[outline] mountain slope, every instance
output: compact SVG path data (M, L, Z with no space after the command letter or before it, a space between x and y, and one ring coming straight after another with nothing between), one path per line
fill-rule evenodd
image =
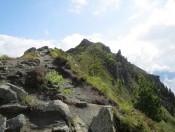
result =
M79 67L75 71L90 84L95 88L101 91L107 97L115 102L119 105L123 106L123 104L128 105L132 107L137 100L139 91L142 89L140 82L140 78L144 78L146 82L147 82L153 85L152 90L152 94L156 96L161 99L162 108L163 112L163 115L166 115L166 110L168 110L171 115L174 116L175 99L174 95L171 90L166 88L160 80L158 76L153 75L149 74L143 70L132 64L128 62L126 58L122 56L120 49L117 54L111 53L110 49L101 43L93 43L85 39L78 45L78 46L74 48L67 51L74 59ZM163 120L167 121L167 117L164 116Z
M27 125L23 126L24 131L51 131L59 129L60 131L63 127L71 131L75 131L81 128L82 132L92 129L100 131L96 126L102 126L106 129L111 126L110 130L113 130L113 124L116 131L133 132L148 131L158 131L165 132L174 131L175 127L175 118L173 117L174 113L175 99L174 94L161 83L158 76L149 74L143 70L127 61L127 59L122 55L120 50L115 54L111 52L110 48L101 43L94 43L84 39L78 46L65 52L60 49L51 49L47 47L43 47L38 49L32 48L26 51L22 57L16 58L3 57L0 61L0 91L5 87L13 86L18 89L25 90L28 95L20 97L20 98L11 102L7 103L8 96L2 96L1 91L0 92L0 114L9 120L13 117L22 112L27 119ZM48 112L50 111L42 112L43 109L48 110L47 106L50 102L50 106L61 103L65 110L60 111ZM101 116L106 113L106 119L101 120ZM111 120L111 124L103 124L103 122L109 123L108 116ZM18 108L20 111L15 111L14 106ZM113 108L113 116L112 114L110 104ZM14 94L13 90L10 94ZM67 112L69 108L70 112ZM38 118L35 117L36 114ZM11 110L3 110L7 109Z

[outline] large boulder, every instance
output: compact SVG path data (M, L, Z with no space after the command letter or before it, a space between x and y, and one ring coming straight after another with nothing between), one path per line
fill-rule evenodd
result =
M2 101L2 103L8 103L14 100L17 100L17 93L10 89L10 86L6 85L0 85L0 97Z
M13 131L18 131L26 124L26 120L24 115L22 114L18 115L18 116L11 119L7 120L7 129Z
M43 112L57 112L61 115L63 116L66 121L66 122L69 126L70 118L70 113L68 105L64 103L60 100L54 100L43 104L41 104L37 107L38 109L39 110Z
M24 90L19 87L9 83L4 84L8 86L9 86L12 91L13 89L14 93L15 91L17 95L17 99L20 100L22 96L25 96L29 94Z
M7 113L5 112L12 113L20 113L26 111L28 107L24 105L22 105L18 103L9 103L11 104L7 104L0 106L0 111L3 113Z
M0 115L0 132L4 132L6 129L6 118L5 117L1 117Z
M90 129L91 132L116 132L114 126L113 114L112 110L112 106L104 106L106 107L102 107L99 112L97 116L93 118L92 122L89 129Z

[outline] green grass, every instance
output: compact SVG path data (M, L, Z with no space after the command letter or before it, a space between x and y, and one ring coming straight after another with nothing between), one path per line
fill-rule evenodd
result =
M159 123L155 122L144 114L144 113L138 110L133 107L133 102L131 101L134 97L133 98L133 94L137 94L138 84L134 80L130 80L132 81L133 88L137 91L133 91L133 93L130 93L126 86L122 85L121 86L119 85L117 80L114 80L114 84L113 82L112 84L113 78L111 75L104 66L103 62L104 62L103 58L100 59L99 56L96 60L100 65L100 74L97 76L90 76L88 73L88 67L91 63L93 60L93 54L88 51L85 51L78 55L72 55L72 56L75 61L77 65L78 66L74 66L76 65L70 62L71 68L74 72L78 74L79 78L83 78L89 84L94 88L99 90L105 96L109 99L112 100L120 106L116 110L118 114L119 115L117 115L120 121L120 127L124 130L130 132L143 132L148 132L152 131L159 132L167 132L174 131L173 128L175 129L175 120L166 110L165 115L166 119L167 118L168 122L162 121ZM109 58L112 60L114 59L115 55L108 54ZM101 50L99 45L96 49ZM122 78L120 81L123 82ZM141 74L142 76L142 71L141 73L139 72ZM85 49L80 49L83 50Z
M38 55L36 52L31 52L27 54L26 54L21 57L23 59L33 59L39 56Z
M66 56L67 56L65 52L60 49L54 48L56 49L52 49L48 50L50 51L50 54L52 58L56 58L61 57L62 58L66 58Z
M7 55L3 55L1 56L0 57L0 61L7 60L8 60L12 58Z
M20 99L22 103L23 103L30 106L36 106L38 101L37 101L36 97L29 95L25 95L20 97L22 98Z
M70 89L64 89L63 92L65 94L71 94L73 91Z

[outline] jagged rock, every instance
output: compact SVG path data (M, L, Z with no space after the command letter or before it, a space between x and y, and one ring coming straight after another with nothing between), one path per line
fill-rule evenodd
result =
M20 100L22 96L28 95L28 93L24 90L20 88L19 87L9 83L4 84L8 86L9 86L11 90L13 90L15 93L16 91L17 99Z
M78 132L88 132L87 128L86 130L86 125L85 124L79 117L75 117L75 131Z
M6 118L4 117L0 117L0 132L4 132L6 129Z
M16 113L19 112L17 113L24 112L27 108L27 106L22 105L18 103L14 103L10 104L7 104L0 106L0 111L3 112L9 112Z
M24 65L36 67L37 66L40 64L40 60L38 59L32 59L30 60L25 60L21 62L22 66L24 63Z
M43 56L48 54L49 53L49 49L48 46L45 46L40 48L36 51L39 51L40 56Z
M66 126L54 127L52 130L52 132L69 132L69 127L65 125Z
M14 100L17 100L17 93L9 88L11 87L7 85L0 85L0 98L2 99L3 103L8 103Z
M76 107L81 108L86 108L87 106L87 102L86 102L78 101L80 102L76 102Z
M69 124L70 117L70 113L68 105L64 103L60 100L54 100L47 103L41 104L38 106L38 109L42 111L43 112L53 112L51 111L56 112L60 113L60 115L62 115L65 119L67 124L68 123Z
M116 132L114 126L113 116L112 107L110 106L104 106L106 107L102 107L97 116L93 118L92 122L90 126L90 131L93 132Z
M18 116L11 119L7 120L7 129L12 131L15 130L17 131L18 130L23 127L23 125L27 124L26 123L26 120L24 115L22 114L18 115Z
M35 49L37 48L33 47L29 49L24 52L24 54L27 54L31 52L35 52L37 50Z

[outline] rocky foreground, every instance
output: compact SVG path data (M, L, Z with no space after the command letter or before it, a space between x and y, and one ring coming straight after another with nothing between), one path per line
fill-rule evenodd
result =
M58 63L62 60L57 60L50 56L50 51L48 47L43 47L39 49L31 48L24 53L26 54L33 52L37 53L37 57L33 59L27 59L19 58L7 60L0 61L0 132L8 131L23 132L33 132L37 131L42 132L88 132L115 132L114 126L112 106L111 107L111 102L99 93L91 88L88 84L79 85L77 77L71 70L61 63ZM53 89L54 86L50 86L48 85L46 89L34 89L38 86L36 81L35 70L40 71L45 68L49 71L54 70L62 74L64 78L64 88L72 91L69 93L64 93L57 90Z

